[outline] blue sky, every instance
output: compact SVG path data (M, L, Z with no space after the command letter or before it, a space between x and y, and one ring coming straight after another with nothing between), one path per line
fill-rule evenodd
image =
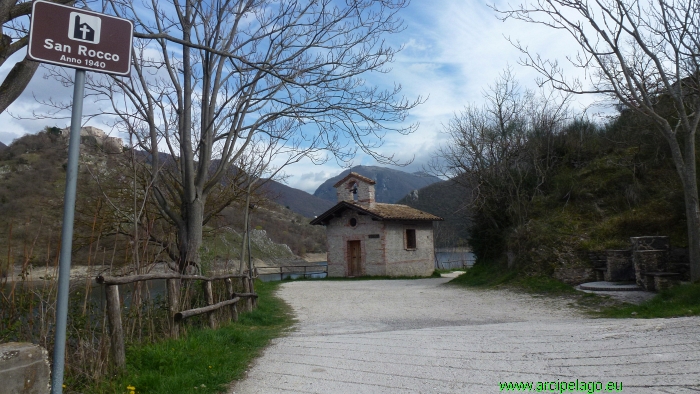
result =
M506 67L510 66L523 86L536 89L535 79L537 75L533 70L519 66L520 53L507 41L506 37L520 40L542 56L564 60L564 56L575 54L568 38L552 30L515 21L502 22L495 17L495 12L484 3L479 1L447 0L419 1L415 0L403 14L407 29L391 38L391 42L403 44L405 48L398 56L391 72L383 77L386 84L394 82L400 83L408 97L424 96L428 100L412 112L412 121L418 121L421 127L410 136L388 135L381 151L389 153L395 153L399 159L407 160L414 159L412 164L402 169L410 172L419 171L439 145L447 142L441 132L445 123L469 103L482 103L482 92L493 82ZM333 160L323 166L316 166L300 163L287 171L291 176L288 180L289 185L311 192L324 180L342 170ZM593 97L579 97L575 107L581 110L593 101ZM353 164L376 165L373 159L360 155ZM498 6L506 7L507 1L501 1Z
M527 87L534 87L535 71L518 66L519 53L504 37L510 37L519 40L544 57L563 60L565 56L576 54L567 37L549 29L514 21L503 22L497 19L494 12L484 2L459 0L413 0L412 4L402 11L407 30L387 38L393 45L404 45L404 50L398 55L390 73L368 78L373 83L388 86L398 83L402 85L404 94L409 98L420 96L428 99L412 112L410 121L420 123L418 130L410 135L387 135L380 151L387 154L394 153L400 161L413 159L413 163L402 169L410 172L419 171L439 145L447 142L441 132L444 124L468 103L481 103L483 90L498 77L499 73L510 65L521 84ZM64 87L54 81L42 77L46 72L40 69L25 93L9 110L16 116L31 117L32 111L42 111L41 107L33 97L67 99L72 93L72 87ZM312 193L320 183L344 170L332 159L321 166L304 160L287 168L286 184ZM48 125L65 127L70 119L50 120L18 120L3 112L0 116L0 141L7 144L23 134L37 131ZM353 165L377 165L373 159L361 154L353 161ZM11 58L0 70L0 77L4 78L13 63ZM578 102L581 109L592 101L592 97L581 97ZM110 130L96 121L91 121L86 124ZM507 1L496 1L497 5L506 7Z

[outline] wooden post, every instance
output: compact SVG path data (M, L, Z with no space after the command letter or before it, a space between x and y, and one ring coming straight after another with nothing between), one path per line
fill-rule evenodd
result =
M225 280L229 299L233 299L235 296L234 291L233 284L232 280L229 278ZM234 305L231 305L231 320L235 322L239 321L238 320L238 314L236 304L232 304Z
M168 298L169 312L170 334L171 337L177 339L179 336L179 322L174 319L175 314L179 312L180 306L179 307L180 287L180 279L168 279L166 283Z
M255 293L254 284L254 278L250 277L252 278L249 278L249 285L250 293ZM250 299L252 303L252 308L250 309L257 309L257 299L256 297L252 297L248 299Z
M110 339L114 362L117 369L123 369L125 366L125 349L121 315L121 310L118 285L107 285L105 288L106 294L107 310L107 314L110 331Z
M244 289L244 293L250 293L250 283L248 279L248 278L243 277L242 280ZM252 301L251 297L246 297L246 299L245 303L246 307L245 308L247 312L251 312L252 310Z
M213 291L212 286L212 282L207 280L203 282L204 287L205 295L207 303L210 306L214 304ZM209 325L211 329L216 329L217 324L216 320L215 311L208 312Z
M283 279L283 268L284 267L280 266L280 281L284 280Z

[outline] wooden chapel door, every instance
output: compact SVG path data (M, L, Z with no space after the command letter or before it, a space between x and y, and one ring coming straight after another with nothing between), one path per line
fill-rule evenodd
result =
M348 277L361 276L361 241L348 241Z

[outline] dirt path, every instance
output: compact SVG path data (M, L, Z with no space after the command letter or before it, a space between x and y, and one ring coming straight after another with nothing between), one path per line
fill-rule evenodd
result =
M250 370L246 379L235 386L229 393L500 393L499 383L508 381L539 382L602 382L604 390L608 382L622 383L624 393L697 393L700 389L700 318L633 320L589 319L566 306L566 301L536 298L506 291L470 290L442 285L448 279L423 279L425 280L292 282L282 285L279 295L291 304L298 318L297 329L287 337L276 340Z

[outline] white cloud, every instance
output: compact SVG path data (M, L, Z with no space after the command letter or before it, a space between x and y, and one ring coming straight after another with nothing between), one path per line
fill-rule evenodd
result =
M459 0L435 0L431 1L414 1L402 14L406 22L406 30L387 39L395 46L403 45L404 50L397 55L389 73L368 76L368 83L390 87L395 83L401 84L407 98L424 97L428 100L413 111L409 121L421 123L419 129L411 135L388 134L384 140L384 144L378 151L386 155L395 154L397 159L404 161L414 158L414 162L403 170L419 171L440 144L445 142L445 135L441 133L444 124L468 103L481 103L483 91L509 64L523 85L533 88L536 74L533 70L518 66L518 59L522 56L505 38L516 38L532 50L546 58L556 58L563 62L565 56L575 54L569 38L551 29L515 21L502 22L495 17L495 12L484 3ZM42 98L51 97L66 100L72 93L72 87L64 87L54 81L41 78L44 72L40 69L27 90L10 109L14 114L24 117L31 117L31 110L42 110L32 97L32 92ZM286 168L288 185L311 192L326 179L341 172L343 168L332 159L323 165L315 165L308 160ZM7 143L17 136L40 130L47 125L66 126L70 120L16 120L3 113L0 117L0 141ZM377 165L368 155L359 154L354 164ZM0 79L4 77L14 63L11 58L0 70ZM86 100L86 112L98 110L100 104ZM581 97L582 106L590 103L592 98ZM497 5L507 7L506 1L497 1ZM574 76L577 70L567 70ZM22 54L12 59L21 59Z

